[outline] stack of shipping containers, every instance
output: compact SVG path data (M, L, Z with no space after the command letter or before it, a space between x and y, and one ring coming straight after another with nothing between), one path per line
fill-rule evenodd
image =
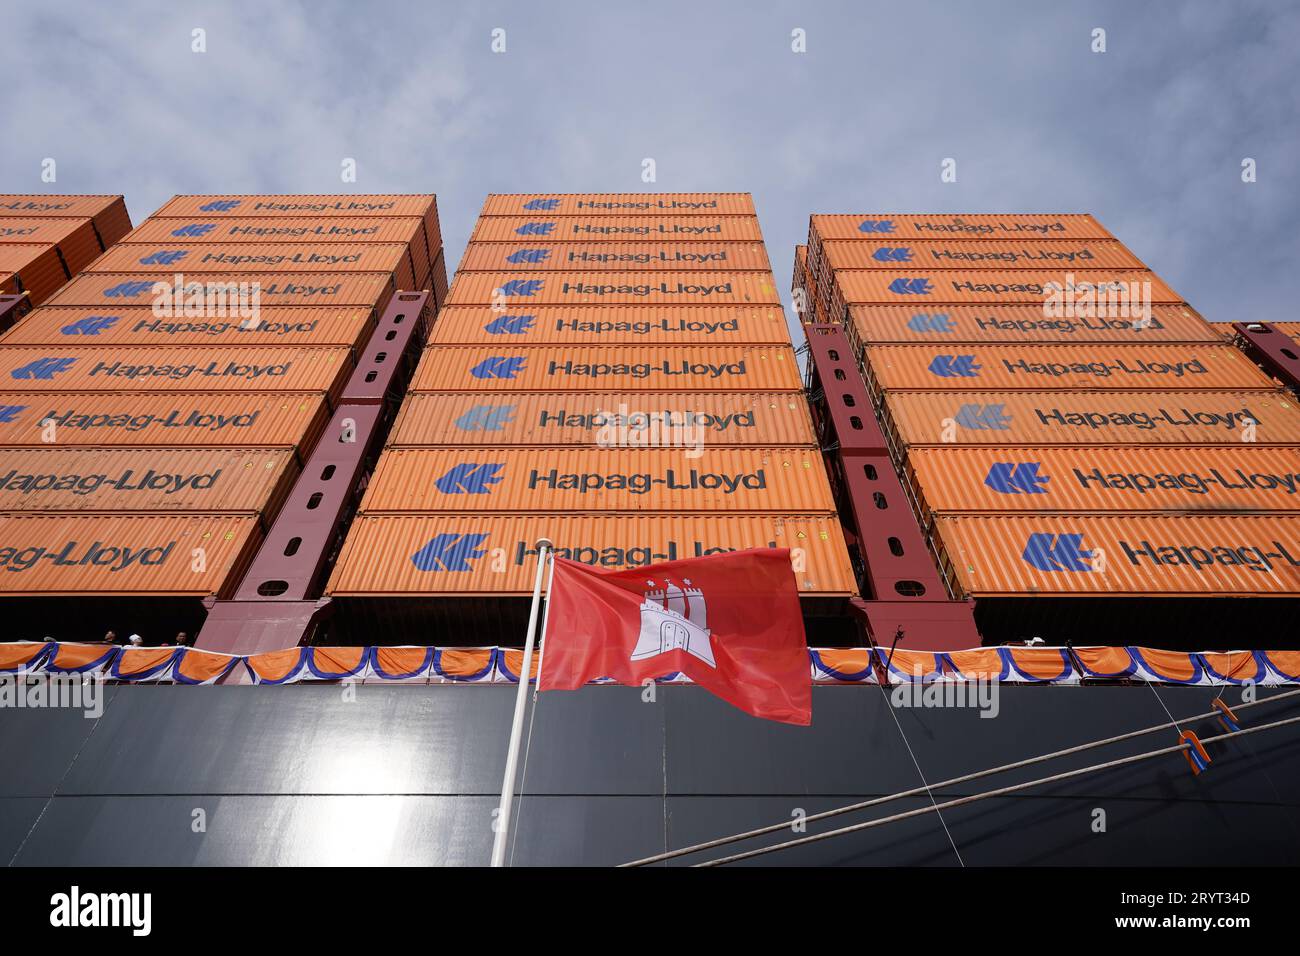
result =
M856 591L822 461L815 444L789 334L748 194L567 194L489 196L409 391L328 588L336 598L492 598L531 591L539 537L552 539L561 555L610 569L734 549L770 546L794 548L798 584L807 597L839 598Z
M1022 639L1023 613L999 615L1028 597L1300 596L1300 413L1294 401L1090 215L813 215L807 249L796 253L796 284L808 295L803 320L842 322L854 347L898 466L953 593L974 598L985 639ZM1037 602L1033 628L1106 644L1106 635L1080 633ZM1081 621L1102 605L1073 602L1068 613ZM1242 636L1226 643L1250 647L1259 639ZM1271 601L1270 611L1295 605Z
M0 596L163 596L190 599L229 594L291 486L386 304L398 289L446 289L436 208L432 195L349 196L176 196L0 339L0 444L5 476L0 486L0 541L15 554L0 581Z
M0 294L26 294L31 305L39 305L94 259L129 232L131 224L122 196L82 195L0 195Z

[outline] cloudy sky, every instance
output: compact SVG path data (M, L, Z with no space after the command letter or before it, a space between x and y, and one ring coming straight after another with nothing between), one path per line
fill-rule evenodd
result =
M136 223L176 192L437 192L450 268L458 261L484 195L492 191L753 191L779 285L787 286L792 254L812 212L1092 212L1207 317L1219 320L1300 318L1300 4L1279 2L830 2L551 0L468 3L302 3L159 4L82 2L8 4L1 192L124 193ZM357 162L357 183L340 182L341 162L349 156ZM41 183L41 161L57 162L57 184ZM641 183L642 159L655 159L657 183ZM193 29L206 30L207 53L191 52ZM956 159L957 182L940 182L945 158ZM1256 160L1257 182L1242 183L1241 163ZM794 29L806 31L806 53L791 52ZM1106 53L1091 51L1095 28L1105 29ZM497 28L505 31L506 53L490 49Z

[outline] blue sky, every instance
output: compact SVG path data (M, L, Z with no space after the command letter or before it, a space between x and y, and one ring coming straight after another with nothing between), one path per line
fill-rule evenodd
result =
M3 192L124 192L136 223L176 192L437 192L451 272L487 192L736 190L753 192L780 288L787 287L794 244L804 239L810 212L1091 211L1209 319L1300 319L1300 4L1279 2L1003 3L740 2L504 2L207 4L79 3L9 5L3 104L7 132L0 167ZM358 182L339 181L343 157L357 160ZM39 181L44 157L57 160L57 184ZM1257 160L1257 183L1241 182L1242 158ZM190 52L194 27L207 30L207 53ZM641 162L656 159L657 183L641 183ZM957 160L957 182L940 182L940 163ZM507 53L491 52L492 29L505 29ZM1105 28L1107 53L1091 52L1091 33ZM794 28L806 31L807 53L790 51Z

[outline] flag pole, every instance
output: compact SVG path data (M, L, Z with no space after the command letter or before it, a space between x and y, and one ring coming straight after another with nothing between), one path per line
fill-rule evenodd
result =
M514 793L524 717L541 593L541 588L547 559L553 544L549 539L543 538L537 542L538 555L528 627L518 679L515 704L491 858L491 867L504 867Z

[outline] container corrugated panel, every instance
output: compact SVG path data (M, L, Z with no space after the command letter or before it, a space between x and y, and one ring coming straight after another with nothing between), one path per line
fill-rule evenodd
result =
M537 212L530 214L479 217L471 237L471 242L544 242L548 243L634 241L712 242L762 241L759 221L753 216L579 216L558 216L550 213Z
M1027 303L1042 306L1055 294L1054 311L1064 316L1099 311L1101 307L1122 318L1141 314L1141 308L1150 303L1179 304L1183 299L1152 272L1132 270L963 271L915 269L892 270L842 270L835 272L836 297L847 305L862 303L920 305L955 303Z
M252 392L238 395L220 394L42 394L0 393L0 445L9 446L48 447L52 443L59 446L154 446L265 447L310 448L326 423L328 412L323 395L306 393L262 394Z
M686 275L672 272L623 273L615 272L566 272L534 277L507 272L491 273L457 273L448 297L448 305L504 304L511 309L528 304L603 305L644 304L693 306L721 304L779 304L779 297L769 271L747 272L718 272Z
M88 249L99 251L92 220L88 218L34 218L2 217L0 221L0 244L19 243L54 244L79 250Z
M747 193L551 193L547 194L489 194L481 210L480 216L513 216L539 212L548 212L555 215L674 215L733 215L754 216L755 212L751 195Z
M908 389L961 390L1076 389L1256 389L1272 387L1274 383L1236 348L1226 344L1188 345L1124 345L1100 344L1087 346L1059 345L868 346L863 353L869 382L875 392Z
M1090 594L1150 597L1300 595L1300 517L1288 515L1181 516L1131 515L1120 517L1071 515L1001 516L941 516L934 523L943 564L962 593L976 597L1022 595L1057 596Z
M1 195L0 200L0 217L45 218L91 218L103 249L114 244L130 231L132 225L122 195Z
M907 344L930 343L992 343L1151 342L1222 342L1224 336L1186 305L1152 305L1149 321L1106 317L1044 317L1041 306L996 304L985 306L950 306L941 308L875 305L850 306L851 321L845 329L860 346L873 343Z
M535 544L543 534L555 542L557 556L610 569L632 567L754 547L799 548L795 558L803 569L795 574L800 590L809 595L845 595L857 593L839 519L833 515L746 515L724 516L670 515L517 516L449 514L392 516L362 515L353 524L326 590L335 596L429 595L521 595L530 593L537 560Z
M389 448L380 460L361 506L363 512L582 512L635 511L825 513L835 508L819 449L737 449L706 446L701 432L696 446L684 448L631 448L605 447L511 450L492 448L410 449Z
M9 273L11 277L0 289L7 294L26 291L35 306L43 303L68 280L68 272L59 254L57 245L52 244L0 244L0 274Z
M86 344L244 346L361 346L375 325L375 311L364 307L348 307L339 309L274 307L261 309L257 318L159 318L148 308L57 307L47 306L33 310L0 339L2 345L41 344Z
M1300 444L1300 407L1290 393L1277 389L1256 391L1063 392L1035 391L991 393L895 391L885 395L882 419L897 447L941 445L1211 445L1240 446L1248 437L1261 444L1284 445Z
M216 348L199 350L175 347L117 349L99 348L11 346L0 350L0 380L9 390L18 392L137 391L276 391L337 393L355 365L350 348L342 347L284 348Z
M1145 269L1146 265L1117 240L1039 240L1033 239L1006 241L917 240L897 241L874 239L868 240L826 240L822 246L825 261L831 269L902 269L906 268L971 270L1048 269Z
M377 272L392 273L399 288L411 289L416 281L409 248L403 244L285 243L281 244L151 243L119 243L99 257L88 271L94 273L153 273L165 268L184 273L326 273L331 274Z
M1084 448L1016 447L912 449L907 458L907 470L919 500L927 513L988 512L1122 512L1165 511L1202 512L1300 512L1300 449L1243 444L1237 448L1193 447L1153 448L1126 446L1093 446Z
M509 312L496 311L490 306L449 306L438 314L431 336L433 342L494 345L511 344L697 344L702 345L748 343L788 344L790 339L783 309L773 306L706 306L700 307L622 306L548 306L516 308Z
M261 539L255 515L56 515L12 514L0 516L0 596L92 595L97 596L226 596L237 582Z
M276 510L299 472L293 453L290 449L100 448L46 448L0 448L0 511L67 511L166 512L177 511L257 513Z
M807 261L807 245L796 245L792 281L792 288L797 288L804 287L806 283Z
M470 243L460 263L458 274L468 272L537 271L541 272L595 270L615 271L668 270L676 272L741 271L771 271L765 248L761 243L728 243L706 242L678 243L570 243L553 245L523 241L518 243Z
M821 239L864 239L876 241L895 239L1048 239L1109 239L1113 237L1093 216L1085 214L972 214L955 215L880 213L818 215L811 216L810 232Z
M282 306L314 306L331 307L364 306L381 311L396 290L392 275L388 273L327 274L315 273L277 274L270 279L236 273L203 273L201 280L183 278L180 293L176 291L177 273L158 271L153 273L84 274L76 277L50 299L49 304L63 306L152 306L156 298L165 297L167 302L194 300L192 284L199 281L204 287L203 295L228 304L226 314L239 315L240 294L252 296L251 283L257 283L261 307ZM222 319L221 309L213 309L211 314ZM182 306L177 303L172 311L179 311Z
M793 351L789 346L700 346L584 347L497 346L488 348L469 346L442 346L426 349L410 387L412 391L502 392L525 391L766 391L799 390L801 382Z
M480 395L409 394L388 437L392 445L417 446L466 445L515 446L595 445L610 439L645 446L683 447L696 444L702 435L706 445L744 446L749 445L816 445L806 401L801 392L761 394L716 392L704 393L641 394L581 392L577 393L514 394L492 400Z

